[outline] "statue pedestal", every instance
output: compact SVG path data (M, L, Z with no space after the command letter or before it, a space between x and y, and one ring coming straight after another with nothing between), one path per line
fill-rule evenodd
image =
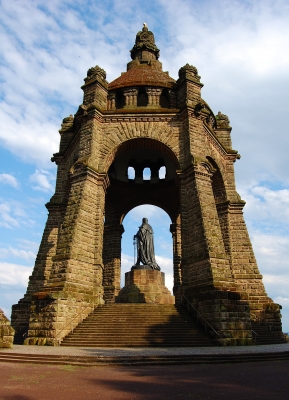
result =
M125 273L125 286L120 290L119 294L116 298L116 302L121 303L143 303L166 304L175 304L175 298L165 286L165 274L160 271L151 269L150 267L146 268L148 266L133 266L130 272Z

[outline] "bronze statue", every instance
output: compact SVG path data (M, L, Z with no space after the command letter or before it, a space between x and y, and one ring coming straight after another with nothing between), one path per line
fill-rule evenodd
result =
M148 223L148 219L143 217L142 221L142 225L140 226L138 231L134 238L137 242L137 260L136 265L140 265L140 261L141 263L148 266L153 269L160 270L160 268L156 262L155 258L154 245L153 235L153 231L152 227Z

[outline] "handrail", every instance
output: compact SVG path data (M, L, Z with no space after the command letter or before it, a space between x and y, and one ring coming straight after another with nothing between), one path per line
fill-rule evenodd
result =
M192 308L196 311L197 315L197 321L198 319L198 315L202 318L205 323L206 324L213 330L216 335L220 336L220 335L212 326L202 315L192 304L187 298L185 295L182 295L182 296Z
M58 333L55 338L57 341L59 346L61 341L60 337L58 340L58 336L70 325L71 329L71 332L73 332L72 322L78 319L78 324L77 325L81 322L86 318L88 314L84 317L82 317L82 312L80 312L80 319L77 318L79 318L79 315L75 317L66 324ZM83 307L81 307L81 311L83 309L92 308L88 306L87 306Z
M259 336L252 328L251 330L252 332L255 336L255 341L257 341L257 336Z

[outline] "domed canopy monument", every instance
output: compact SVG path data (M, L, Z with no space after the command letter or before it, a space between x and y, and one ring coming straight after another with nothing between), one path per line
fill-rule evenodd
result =
M127 71L111 82L107 82L105 71L98 66L89 69L82 88L84 93L83 100L75 115L64 118L61 127L59 152L53 155L52 160L58 167L55 193L46 205L49 214L32 275L25 296L13 307L12 324L18 335L28 332L24 343L56 345L84 318L100 304L115 302L120 292L121 240L124 229L122 223L125 216L131 209L142 204L151 204L162 208L170 215L173 246L174 297L176 303L191 303L214 329L220 345L252 343L252 327L256 321L281 334L280 306L274 303L266 294L256 262L242 213L245 203L235 190L234 163L240 157L237 151L232 149L229 118L220 112L216 116L201 96L202 84L196 67L186 64L179 71L179 77L176 81L163 71L153 33L145 25L137 35L131 54L132 61L127 64ZM143 180L144 168L151 168L151 180ZM135 179L128 178L128 167L135 169ZM163 166L166 170L165 178L160 180L159 171Z

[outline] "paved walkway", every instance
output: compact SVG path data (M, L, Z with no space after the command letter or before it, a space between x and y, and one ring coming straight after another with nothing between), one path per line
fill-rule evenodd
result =
M260 353L265 353L284 352L289 351L289 343L283 344L250 346L211 347L183 347L161 348L143 348L102 348L59 346L61 347L43 346L34 346L14 345L13 349L0 349L0 350L7 352L25 354L52 355L77 356L93 357L102 356L114 357L121 356L144 356L191 355L195 355L200 354L204 355L217 354L237 354Z
M180 399L187 400L276 400L288 400L289 386L289 359L284 361L215 365L192 365L131 367L117 366L80 367L68 365L45 365L10 363L0 362L0 400L118 400L176 400Z
M208 364L184 365L115 366L98 366L92 367L69 365L52 365L24 364L16 362L0 362L0 400L95 400L172 400L181 399L188 400L192 399L201 400L205 399L216 400L287 400L289 391L289 360L248 363L213 365ZM264 353L289 352L289 343L276 345L233 347L173 348L96 348L74 347L24 346L15 345L13 349L0 349L11 354L44 355L83 356L88 357L107 356L122 357L120 356L192 355Z

